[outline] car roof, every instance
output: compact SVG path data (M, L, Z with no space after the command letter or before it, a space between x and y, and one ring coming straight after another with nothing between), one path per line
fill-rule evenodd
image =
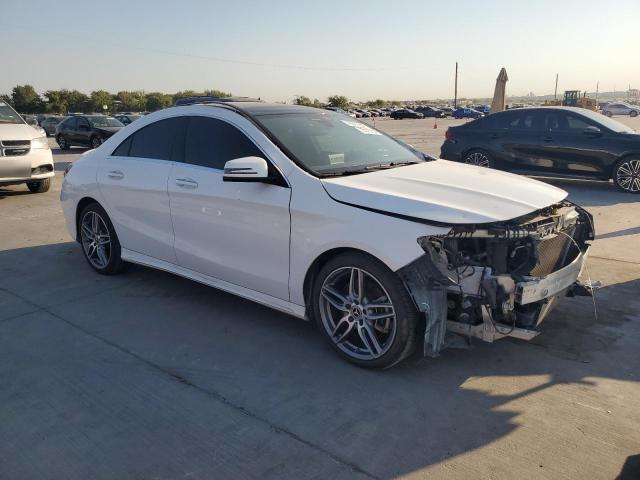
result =
M325 109L295 105L262 102L260 101L242 101L238 102L230 101L207 101L205 102L196 102L188 105L209 106L219 108L228 108L253 116L285 114L316 113L326 111Z

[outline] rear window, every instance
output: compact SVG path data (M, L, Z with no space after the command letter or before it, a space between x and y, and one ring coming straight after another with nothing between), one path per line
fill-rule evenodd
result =
M184 122L183 117L174 117L153 123L135 132L119 145L113 153L116 156L124 156L155 159L162 160L171 160L178 156L180 147L182 128Z

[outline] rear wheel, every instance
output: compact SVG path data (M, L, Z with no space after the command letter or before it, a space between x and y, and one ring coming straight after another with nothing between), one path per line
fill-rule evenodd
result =
M469 151L464 158L464 163L483 167L492 168L494 167L494 163L489 154L482 150L477 149Z
M102 139L101 138L97 136L92 136L90 142L91 148L94 149L98 148L102 143Z
M619 161L614 168L613 173L613 181L618 188L626 192L636 194L640 193L640 157L632 157L630 158L624 158Z
M47 192L50 188L51 181L50 177L42 180L31 182L27 182L27 186L29 190L33 193L43 193Z
M64 135L58 135L56 139L57 142L61 150L67 150L71 147Z
M638 115L638 111L632 110L630 113L630 117L636 117Z
M603 113L608 117L612 117L612 112L608 111L604 111Z
M412 353L416 346L419 321L419 314L408 292L398 276L375 258L362 254L350 253L337 256L322 267L315 281L312 296L313 313L320 330L340 356L359 366L373 368L388 368L399 362Z
M121 258L121 247L118 238L111 222L105 210L97 203L92 203L85 207L81 213L80 218L78 223L79 235L83 250L84 255L90 266L97 272L101 274L110 275L118 273L123 269L124 263Z

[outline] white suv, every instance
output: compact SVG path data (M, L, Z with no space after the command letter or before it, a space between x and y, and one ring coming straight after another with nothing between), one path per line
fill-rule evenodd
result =
M49 191L51 179L54 175L54 169L53 158L46 135L26 123L19 114L5 102L0 101L0 186L20 184L25 183L31 192L38 193Z
M538 181L495 170L433 159L351 117L321 109L253 102L212 102L168 108L137 120L76 161L64 178L61 199L69 233L78 241L91 268L104 275L119 272L128 261L168 271L318 323L320 330L339 354L362 367L389 367L409 355L421 342L427 355L435 355L448 344L447 336L458 335L491 341L507 336L528 340L538 334L538 325L562 296L584 292L576 283L593 233L589 213L565 200L567 192Z

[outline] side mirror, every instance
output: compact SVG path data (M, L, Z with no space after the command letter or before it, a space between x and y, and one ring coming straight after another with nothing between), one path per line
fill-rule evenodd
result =
M267 161L261 157L250 156L227 161L224 166L223 181L234 182L265 182L268 178L268 168Z
M584 134L588 136L596 137L601 135L601 131L598 127L592 126L587 126L583 131Z

